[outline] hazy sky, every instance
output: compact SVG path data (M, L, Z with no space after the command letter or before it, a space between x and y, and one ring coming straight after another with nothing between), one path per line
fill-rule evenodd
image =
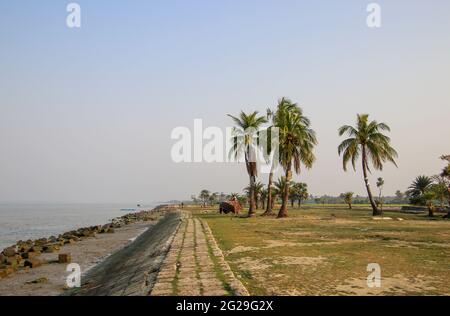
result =
M436 174L442 167L439 156L450 151L448 138L450 134L450 2L446 0L420 1L378 1L382 8L382 29L369 29L366 25L366 5L371 1L266 1L262 0L206 1L81 1L81 29L69 29L66 25L66 5L71 1L1 1L0 5L0 201L137 202L185 198L205 188L215 191L240 191L248 182L244 165L202 164L174 164L170 157L172 129L178 126L193 127L194 118L202 118L205 126L229 126L231 122L226 113L237 114L241 109L265 111L268 106L274 107L279 97L286 96L301 104L318 134L317 161L312 170L301 175L313 194L337 194L349 190L365 195L362 178L359 172L344 172L336 150L339 143L337 127L354 122L356 113L370 112L372 118L388 123L392 129L392 143L399 153L398 169L388 165L383 173L386 194L405 189L418 174ZM379 174L373 173L372 184Z

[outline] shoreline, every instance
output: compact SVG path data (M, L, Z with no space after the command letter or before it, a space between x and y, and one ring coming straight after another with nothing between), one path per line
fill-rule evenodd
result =
M5 248L0 256L0 296L5 295L59 295L64 292L66 279L69 274L66 270L67 264L71 262L80 265L82 276L112 255L134 242L151 227L169 210L174 207L168 205L160 205L150 210L128 213L113 219L108 224L80 228L76 230L63 233L57 236L24 241L18 241L15 245Z
M111 222L112 219L123 216L128 213L149 210L163 203L153 204L149 204L142 207L137 207L129 211L122 210L132 203L56 203L49 203L0 203L0 254L4 248L15 244L18 240L33 240L41 238L47 238L52 235L57 236L62 233L77 229Z

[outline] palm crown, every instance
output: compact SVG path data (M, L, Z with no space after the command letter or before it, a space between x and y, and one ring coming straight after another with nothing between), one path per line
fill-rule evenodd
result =
M369 114L358 114L356 127L345 125L339 128L339 137L347 133L349 138L346 139L339 145L338 150L340 156L343 152L343 166L344 170L347 170L347 163L351 160L353 168L356 169L356 162L364 149L367 154L367 158L364 163L366 168L370 171L369 162L370 161L376 170L383 170L383 164L387 161L391 162L397 167L395 160L398 155L395 149L390 144L390 138L382 133L384 131L390 131L389 125L375 121L369 122Z

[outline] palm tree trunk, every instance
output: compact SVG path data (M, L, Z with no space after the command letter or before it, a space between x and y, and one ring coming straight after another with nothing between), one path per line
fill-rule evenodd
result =
M287 207L289 198L290 181L289 177L291 173L291 164L289 163L286 169L286 182L285 189L283 193L282 201L282 205L278 214L278 218L283 218L288 217Z
M273 210L272 191L273 176L273 172L272 169L269 175L268 185L267 192L268 193L267 200L266 209L262 216L269 216L274 215Z
M364 179L365 184L370 202L371 205L373 210L373 216L378 216L382 215L382 211L379 210L376 205L374 201L373 196L371 191L368 177L367 172L367 160L366 149L364 145L362 147L362 163Z
M428 216L430 217L434 217L434 210L433 206L428 206L428 212L429 210Z
M251 217L255 215L256 206L255 205L255 198L254 185L256 181L255 176L251 175L250 176L250 188L249 197L250 201L249 202L249 206L248 217Z

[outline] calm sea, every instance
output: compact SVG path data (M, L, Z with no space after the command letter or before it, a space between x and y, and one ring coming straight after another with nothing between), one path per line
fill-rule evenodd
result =
M33 239L55 235L74 229L86 226L102 224L106 223L114 218L132 212L120 209L132 209L136 207L131 204L10 204L0 203L0 252L4 248L13 244L19 240ZM154 205L143 205L142 209L150 209Z

